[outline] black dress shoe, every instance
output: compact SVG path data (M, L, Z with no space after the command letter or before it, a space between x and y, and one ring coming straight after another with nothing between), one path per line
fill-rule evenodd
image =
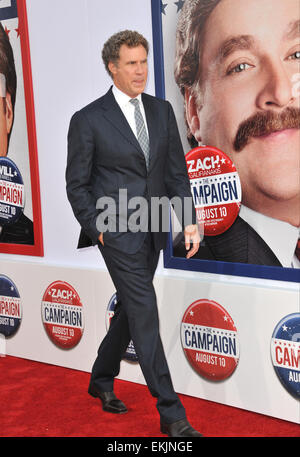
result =
M95 388L90 386L88 390L88 393L92 396L101 400L103 409L104 411L117 414L123 414L127 412L127 409L124 403L118 399L115 395L113 391L111 392L103 392L99 391Z
M183 419L170 424L167 424L161 423L161 433L166 434L170 437L200 437L202 436L199 432L192 428L192 427L186 419Z

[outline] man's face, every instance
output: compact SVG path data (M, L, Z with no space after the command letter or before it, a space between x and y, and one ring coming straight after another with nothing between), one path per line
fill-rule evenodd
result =
M120 49L119 58L118 62L115 64L111 62L109 64L109 68L113 76L114 83L118 88L129 96L133 98L143 92L146 86L148 70L146 49L141 45L131 48L126 45L122 45Z
M0 74L0 156L7 156L8 140L8 136L10 132L12 127L13 113L10 94L6 91L5 80L4 75Z
M295 199L299 200L300 189L299 130L299 83L297 90L296 82L300 80L299 13L299 0L222 0L213 11L206 24L201 57L201 86L196 96L186 93L187 109L187 118L193 134L200 143L217 147L229 155L236 166L241 179L243 192L243 203L254 209L258 209L261 199L280 202ZM240 125L254 116L258 117L257 125L250 135L238 143L236 138ZM272 125L261 129L261 119L269 111L276 119ZM285 120L292 115L289 110L284 122L278 117L288 108L296 108L297 118L293 115L293 122Z

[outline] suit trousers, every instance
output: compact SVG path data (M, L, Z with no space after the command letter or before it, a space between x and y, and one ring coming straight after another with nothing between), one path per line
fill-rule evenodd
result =
M132 339L141 369L150 392L157 400L157 407L162 423L172 423L186 417L184 408L174 390L159 332L159 323L156 296L153 284L153 278L159 258L159 251L154 250L151 233L148 233L140 250L134 254L126 254L108 246L102 246L99 242L99 248L116 289L118 302L109 329L98 350L98 354L93 366L91 376L91 384L101 391L112 391L115 377L119 374L121 361L131 339Z

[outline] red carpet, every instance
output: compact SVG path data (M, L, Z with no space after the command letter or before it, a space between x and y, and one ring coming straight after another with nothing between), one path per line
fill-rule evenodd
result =
M87 392L89 373L78 371L8 356L0 359L0 437L165 437L159 431L159 417L153 399L145 386L117 380L115 386L116 394L126 402L129 412L123 415L114 415L102 412L100 401L89 396ZM186 409L190 423L206 437L300 437L300 426L297 424L191 397L181 395L180 397Z

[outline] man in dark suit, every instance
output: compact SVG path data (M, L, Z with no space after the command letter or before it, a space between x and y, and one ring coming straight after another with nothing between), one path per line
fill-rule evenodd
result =
M183 214L186 201L192 202L184 156L173 111L169 103L143 93L147 79L147 66L148 44L144 37L136 32L124 31L114 35L105 43L102 54L105 65L115 85L106 94L72 116L68 137L68 160L66 174L68 197L76 217L82 228L79 245L98 244L117 291L118 303L108 332L101 344L92 370L89 392L93 397L99 397L106 412L123 413L128 410L122 401L117 399L113 391L114 378L118 375L123 354L132 338L142 371L151 394L157 398L157 408L159 412L162 432L171 436L186 437L201 436L187 421L185 411L173 387L160 336L155 292L152 281L157 264L160 250L166 246L167 233L162 230L161 222L149 209L153 198L178 197L182 203ZM199 247L199 236L194 208L191 204L191 213L184 218L186 243L189 255L193 255ZM126 192L128 200L132 202L137 199L144 204L141 215L142 219L149 216L149 222L140 230L132 223L134 212L130 204L124 209L120 199L120 189ZM112 210L104 207L108 197L114 203ZM148 232L153 223L159 227L156 232Z

